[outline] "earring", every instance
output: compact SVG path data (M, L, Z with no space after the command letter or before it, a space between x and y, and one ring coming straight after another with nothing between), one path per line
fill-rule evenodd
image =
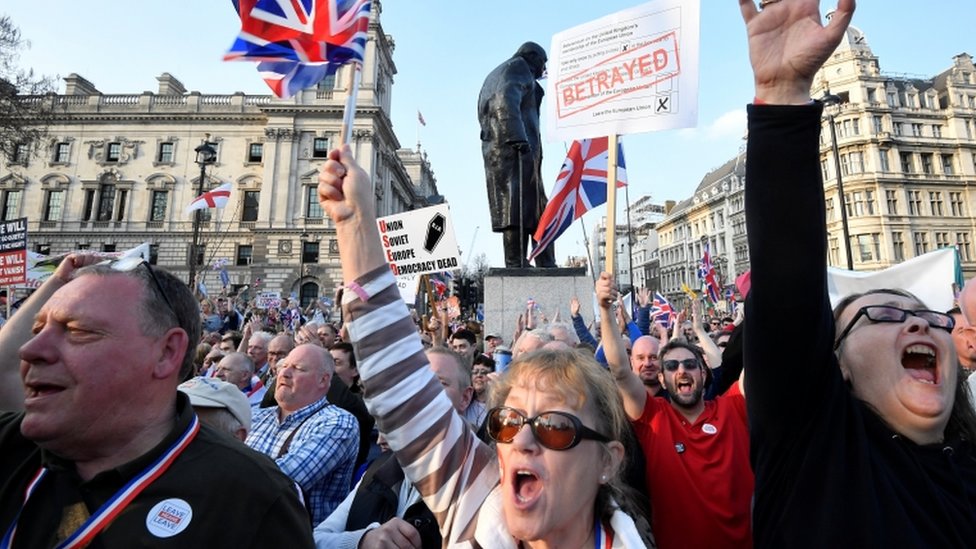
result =
M602 483L606 483L608 480L607 474L606 476L605 474L601 476L600 479Z

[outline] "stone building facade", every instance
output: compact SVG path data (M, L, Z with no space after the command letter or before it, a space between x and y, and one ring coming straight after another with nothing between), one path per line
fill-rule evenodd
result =
M0 219L28 218L29 248L42 253L56 254L78 249L121 250L149 242L153 262L186 279L193 254L210 291L220 287L218 275L209 265L226 259L232 288L243 286L301 296L304 303L321 295L330 297L342 278L334 228L319 206L316 193L317 177L328 151L337 145L347 96L348 65L318 86L284 101L269 95L216 95L187 90L179 80L166 72L159 76L157 92L123 95L103 94L90 82L75 73L66 78L65 93L23 98L48 105L55 115L44 142L20 145L11 157L0 161ZM389 117L394 74L393 39L383 33L378 13L372 15L351 142L356 157L373 180L379 216L427 206L427 197L437 195L436 181L425 154L401 147ZM183 211L196 195L202 172L193 150L206 140L218 151L215 164L205 167L203 189L231 182L233 189L226 208L205 211L196 255L191 252L193 216Z

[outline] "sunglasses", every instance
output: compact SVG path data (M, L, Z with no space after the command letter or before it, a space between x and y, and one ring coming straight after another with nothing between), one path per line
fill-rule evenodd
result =
M111 269L121 272L130 272L144 265L155 285L158 292L175 318L179 319L179 315L176 312L175 308L163 288L151 265L140 256L130 256L117 259L111 263Z
M552 450L568 450L578 445L582 440L587 439L603 442L610 442L609 438L583 425L579 418L569 413L557 411L542 412L533 418L529 418L517 410L509 407L495 407L488 412L487 423L487 431L490 438L499 443L511 443L524 425L529 425L536 440L543 446Z
M863 316L876 323L902 323L910 316L915 316L926 321L930 327L942 329L951 332L955 326L955 321L950 315L936 311L926 310L908 310L888 305L873 305L860 308L836 341L834 348L835 352L852 330L857 321Z
M680 360L672 359L662 361L662 367L669 372L674 372L678 370L679 365L683 366L685 370L689 371L698 369L700 365L696 358L688 358Z

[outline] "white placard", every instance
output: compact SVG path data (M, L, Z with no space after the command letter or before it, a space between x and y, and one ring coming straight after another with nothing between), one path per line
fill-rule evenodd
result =
M696 126L697 113L700 0L656 0L553 35L549 54L547 92L547 140L562 141Z
M281 296L280 292L274 291L267 291L261 292L257 295L255 306L262 309L280 308L281 304Z
M379 218L377 222L385 257L395 276L416 275L454 270L460 268L460 256L448 205L443 204Z

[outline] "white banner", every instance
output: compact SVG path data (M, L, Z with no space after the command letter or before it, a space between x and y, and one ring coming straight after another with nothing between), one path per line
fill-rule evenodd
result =
M547 92L547 140L564 141L696 126L697 116L700 0L657 0L554 34L549 54Z
M377 220L385 256L395 276L425 274L460 269L460 256L448 205L442 204L384 217Z
M860 272L828 267L828 289L831 305L835 306L843 297L856 293L860 293L875 289L893 288L906 290L918 297L927 308L946 313L954 304L953 284L955 280L955 250L951 248L943 248L914 258L880 271Z

